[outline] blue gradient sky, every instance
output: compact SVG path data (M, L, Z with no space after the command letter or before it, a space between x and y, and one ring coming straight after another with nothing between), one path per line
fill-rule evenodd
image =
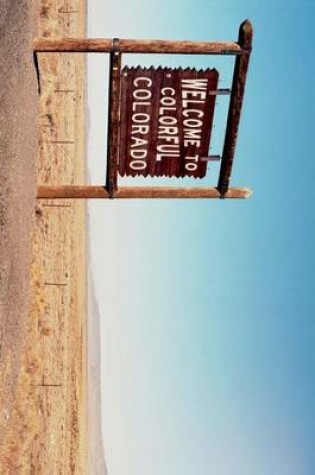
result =
M150 4L144 0L114 1L89 0L89 36L188 39L237 39L238 26L246 17L252 20L255 29L254 46L233 175L233 185L253 187L254 196L248 201L156 201L94 202L89 205L93 271L101 318L103 425L105 450L110 475L315 475L315 398L314 239L314 79L315 1L248 1L164 0ZM106 117L102 110L107 91L106 59L92 56L90 61L89 102L90 125L89 158L91 181L103 183ZM224 58L226 66L222 64L222 87L229 87L229 58ZM196 62L192 56L191 65L216 65L211 57ZM215 118L219 133L224 125L222 113Z

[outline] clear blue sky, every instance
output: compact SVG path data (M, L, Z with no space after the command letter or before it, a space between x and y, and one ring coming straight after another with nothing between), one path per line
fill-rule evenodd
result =
M314 227L314 81L315 1L248 1L164 0L150 3L143 0L89 0L89 37L201 39L237 39L238 25L247 17L252 21L255 29L254 45L233 175L233 186L250 186L255 192L248 201L156 201L96 202L90 205L93 272L101 315L103 416L105 450L110 475L315 475L315 396ZM101 104L106 101L107 82L105 59L92 57L89 85L90 123L89 163L92 182L102 182L106 123ZM225 58L227 66L222 65L222 87L229 82L229 60ZM211 65L215 62L209 56L196 65ZM217 116L217 131L224 126L222 114ZM147 64L139 57L137 63Z

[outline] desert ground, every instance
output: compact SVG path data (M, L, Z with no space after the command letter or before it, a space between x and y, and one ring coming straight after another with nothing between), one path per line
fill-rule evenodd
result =
M0 144L1 150L0 181L0 275L1 279L0 294L0 474L90 474L87 461L87 328L86 215L85 204L69 200L36 200L37 183L85 183L85 59L82 55L40 54L39 61L41 91L39 97L30 41L35 36L55 37L68 36L85 36L85 0L22 0L16 1L0 0L0 26L2 53L0 61L0 72L2 80L0 110Z

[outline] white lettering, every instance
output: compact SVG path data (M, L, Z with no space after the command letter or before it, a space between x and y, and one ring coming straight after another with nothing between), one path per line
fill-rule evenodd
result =
M184 126L190 127L193 128L198 127L202 127L203 122L201 120L195 119L185 119L184 122Z
M197 169L198 165L196 163L192 163L190 162L185 164L185 169L189 171L195 171Z
M161 140L165 140L167 142L173 142L175 144L179 144L179 137L177 136L161 136L159 135L158 139Z
M169 153L158 153L156 156L156 160L157 162L162 160L164 158L176 158L180 156L179 154Z
M198 161L199 157L199 155L197 154L193 156L189 156L185 157L185 160L192 160L196 162Z
M176 117L165 116L161 116L160 118L159 116L159 123L165 125L173 125L177 124L177 120Z
M173 106L177 103L176 102L175 98L171 97L162 97L161 100L161 104L164 106Z
M177 109L174 107L161 107L159 110L159 115L164 115L165 111L167 112L170 111L174 111Z
M137 114L133 114L132 119L133 122L138 123L146 123L150 121L150 116L149 114L141 113L135 113Z
M152 94L150 90L146 89L137 89L133 91L133 96L135 99L142 100L146 100L151 98L152 96Z
M178 134L179 130L178 127L161 127L163 126L159 127L159 134L173 135Z
M202 110L194 109L187 109L183 111L183 115L184 117L188 117L193 114L200 118L204 116L204 112Z
M190 145L193 146L199 147L200 145L200 140L184 140L184 146L187 147Z
M143 134L147 134L149 131L149 126L147 125L134 125L133 123L132 128L132 134L137 134L135 133Z
M145 82L148 86L149 87L153 86L152 85L152 80L150 78L144 77L139 77L134 79L133 84L134 86L138 87L140 81Z
M171 156L180 156L177 145L167 144L161 144L163 145L158 145L157 150L158 152L171 153L175 151L176 153L173 155Z
M146 167L146 162L141 160L134 160L130 162L130 168L137 171L144 170Z
M147 150L131 150L131 157L135 159L142 159L146 157L147 155Z
M141 110L141 106L150 106L150 103L148 102L133 102L132 105L132 111L135 112L136 112L139 107Z
M166 88L162 88L161 92L164 97L166 95L166 91L170 91L170 95L173 96L175 95L175 89L170 87L164 87Z
M185 129L185 138L195 140L199 140L201 135L201 131L200 129L196 130L193 130Z
M195 78L197 79L182 79L182 89L192 89L203 90L207 89L208 79L201 79Z
M204 100L206 99L206 91L197 91L183 90L182 93L182 98L186 98L185 99L189 98L189 96L195 97L199 97Z
M137 137L132 136L131 139L131 140L135 142L131 144L131 146L132 148L137 147L143 145L147 145L148 141Z

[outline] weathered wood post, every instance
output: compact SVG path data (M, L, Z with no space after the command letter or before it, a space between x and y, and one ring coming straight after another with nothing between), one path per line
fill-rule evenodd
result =
M108 142L107 165L106 188L109 194L109 198L113 198L114 194L117 189L117 183L119 151L119 133L120 125L119 120L120 94L121 72L121 54L119 51L119 39L113 39L113 51L111 52L110 69L109 103L108 126Z
M222 158L222 162L218 184L218 189L221 195L225 196L228 189L230 180L239 126L241 111L243 103L245 88L247 74L252 46L253 29L249 20L245 20L240 26L238 43L244 53L236 57L233 79L232 90L230 101L225 139Z

